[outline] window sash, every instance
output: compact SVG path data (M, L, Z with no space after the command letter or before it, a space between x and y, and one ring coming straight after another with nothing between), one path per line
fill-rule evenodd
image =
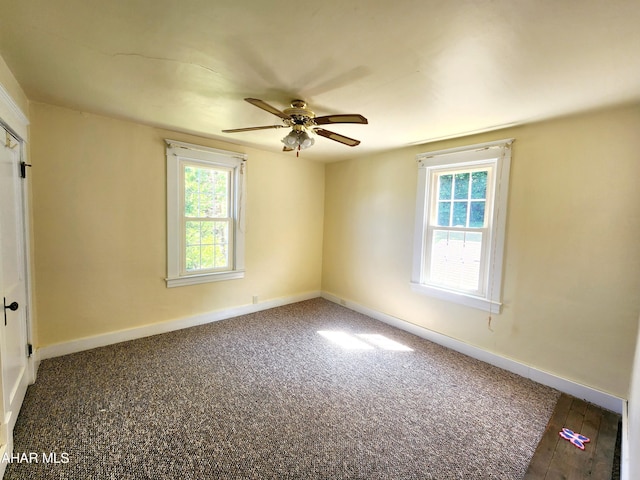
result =
M490 259L490 252L488 246L491 240L491 231L493 212L494 172L495 168L494 161L490 160L470 165L465 163L458 166L445 165L440 167L427 168L427 173L430 186L427 204L427 211L424 241L424 256L422 266L421 283L474 295L485 296L486 292L488 270L487 266ZM454 282L455 274L446 275L441 271L434 271L436 259L434 249L434 237L437 232L446 232L448 236L447 244L456 242L451 240L451 233L463 236L462 247L446 249L449 254L455 254L458 258L462 257L462 261L458 263L447 261L453 270L462 276L462 272L466 267L468 279L472 269L466 265L465 260L471 260L466 255L467 237L475 233L479 234L481 238L477 272L477 285L474 289L460 279L460 282ZM471 202L480 200L484 201L483 227L470 227ZM483 198L473 198L472 185L473 173L487 172L485 192ZM457 202L467 204L465 226L457 226L452 219L454 215L453 204ZM455 190L456 175L469 174L469 184L465 197L457 196ZM452 207L449 212L450 220L447 225L441 225L439 205L443 202L451 202ZM452 175L451 193L447 198L442 198L440 187L442 177Z
M183 252L182 259L182 274L185 275L229 271L233 270L234 247L233 236L233 219L229 218L210 218L184 217L181 239L183 243L181 250ZM227 240L225 243L215 242L215 233L213 243L188 243L187 236L187 223L212 224L211 230L215 231L217 224L226 224ZM189 250L199 249L200 265L208 263L202 261L202 250L208 251L210 247L213 252L213 265L209 267L189 268ZM218 264L216 251L220 251L223 246L225 260L224 264Z

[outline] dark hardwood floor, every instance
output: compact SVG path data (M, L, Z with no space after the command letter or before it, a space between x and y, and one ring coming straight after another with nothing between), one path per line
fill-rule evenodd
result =
M588 479L607 480L611 479L616 445L616 440L620 415L614 413L565 394L562 394L527 471L525 480ZM586 443L585 450L581 450L558 435L563 426L590 438L590 442Z

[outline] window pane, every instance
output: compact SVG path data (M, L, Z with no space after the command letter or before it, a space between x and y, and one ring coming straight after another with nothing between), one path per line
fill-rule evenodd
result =
M185 191L185 215L189 217L197 217L198 199L197 192Z
M457 199L467 199L469 190L469 172L465 173L461 173L455 174L454 198Z
M198 217L212 217L213 211L214 196L213 195L213 187L211 182L212 178L211 172L209 169L199 168L199 204Z
M431 265L430 269L431 275L431 282L438 284L445 285L449 259L449 231L434 231L433 236L431 250Z
M216 171L214 182L215 210L215 217L229 217L229 205L230 183L231 175L229 171Z
M198 246L190 246L186 247L186 258L185 267L187 271L190 271L200 269L200 252L201 248L198 244Z
M461 259L461 270L460 287L469 290L478 290L479 286L479 277L482 248L482 233L471 233L467 232L465 235L465 240L462 258Z
M479 287L479 278L482 247L482 233L435 231L433 235L431 254L431 282L436 284L467 291L477 291Z
M184 166L184 173L185 205L185 215L192 217L197 216L198 198L198 186L196 169L190 166Z
M213 199L213 206L210 217L222 218L230 216L228 210L228 199L227 195L215 195Z
M482 236L483 234L479 232L466 232L465 236L465 240L468 244L473 243L472 249L477 247L479 248L482 241Z
M215 245L214 250L214 260L216 268L223 268L229 266L228 249L226 245Z
M214 216L214 195L210 192L201 192L199 195L199 208L197 216L202 217L210 218Z
M199 245L201 242L201 237L200 222L186 221L186 227L185 231L186 235L186 245L188 246L195 245Z
M434 244L441 242L447 242L449 237L449 232L444 230L438 230L434 231Z
M446 175L439 176L439 199L443 200L447 200L451 199L452 183L453 176L450 174Z
M456 226L465 227L467 224L467 210L468 202L464 201L465 202L456 201L458 202L454 202L453 215L452 226Z
M437 225L442 226L450 226L451 202L439 202L438 207L438 220Z
M199 216L200 194L199 168L188 165L184 165L184 180L185 202L185 216L195 217Z
M475 227L480 228L484 227L485 203L485 201L471 201L470 204L470 212L469 227Z
M206 167L198 167L191 165L185 165L184 170L185 212L185 216L192 217L211 218L229 217L229 200L231 172L227 170L218 169Z
M464 237L465 233L463 232L449 232L448 236L449 242L456 245L460 244L464 241Z
M228 252L229 230L229 223L225 222L217 222L215 232L215 258L216 268L223 268L229 266L230 262Z
M472 188L471 199L485 199L486 197L487 180L488 172L486 171L481 171L477 172L472 172Z
M201 226L201 243L204 245L210 245L214 243L214 224L210 220L206 222L200 222Z
M203 245L201 248L201 262L200 269L210 269L214 268L214 245Z
M226 245L228 242L228 230L229 226L228 222L215 222L214 233L214 239L213 243L218 244L222 244Z

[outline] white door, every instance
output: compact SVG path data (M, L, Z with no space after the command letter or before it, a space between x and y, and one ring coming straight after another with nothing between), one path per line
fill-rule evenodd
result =
M11 449L13 428L28 385L27 364L27 290L25 262L25 240L22 178L20 174L20 153L21 146L15 138L5 134L4 128L0 127L0 295L4 302L3 311L0 315L0 351L2 399L0 442Z

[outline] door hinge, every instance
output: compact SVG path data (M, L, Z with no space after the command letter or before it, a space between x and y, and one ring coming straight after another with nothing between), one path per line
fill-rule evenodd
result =
M31 343L27 344L27 356L30 357L32 356L33 352L33 347Z
M26 167L32 167L32 165L27 163L23 161L20 164L21 178L26 178Z

